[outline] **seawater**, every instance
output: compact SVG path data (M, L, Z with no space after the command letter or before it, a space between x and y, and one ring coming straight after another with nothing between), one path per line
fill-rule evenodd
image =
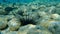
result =
M5 3L3 2L8 3L10 2L13 3L17 2L22 3L29 3L34 1L45 2L49 3L50 2L57 2L55 3L60 2L60 0L0 0L0 3Z

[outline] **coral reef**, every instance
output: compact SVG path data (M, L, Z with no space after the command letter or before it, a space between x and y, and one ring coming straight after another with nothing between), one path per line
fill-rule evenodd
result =
M38 1L35 0L35 1L29 3L19 3L19 2L16 2L16 3L11 3L10 1L9 3L0 3L0 34L60 34L60 2L58 2L55 0L55 2L53 2L54 0L50 2L44 1L42 2L42 0L38 0ZM4 1L4 2L6 2ZM41 2L40 1L41 1ZM56 2L56 3L55 2Z

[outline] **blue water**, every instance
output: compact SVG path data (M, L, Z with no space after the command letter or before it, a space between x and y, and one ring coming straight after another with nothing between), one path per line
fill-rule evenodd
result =
M2 2L9 3L9 2L13 3L17 2L22 3L27 3L35 1L44 2L60 2L60 0L0 0L0 3L4 3Z
M32 2L33 0L0 0L0 2L3 2L6 1L6 2L12 2L13 4L14 2L24 2L24 3ZM35 1L35 0L34 1Z

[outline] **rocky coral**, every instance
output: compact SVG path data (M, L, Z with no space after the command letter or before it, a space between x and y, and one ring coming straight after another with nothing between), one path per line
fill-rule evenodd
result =
M7 3L0 3L0 34L60 34L60 11L59 13L60 9L60 3L50 2L48 3L47 1L41 2L40 3L41 0L37 1L36 1L28 3L17 3L19 2L14 3L10 3L10 2L6 4ZM45 3L44 4L44 2L45 2Z
M45 29L45 28L40 26L36 26L35 28L30 29L28 33L26 34L53 34L51 33Z
M0 30L2 30L6 28L7 26L7 19L4 19L6 18L1 15L0 16Z
M9 29L12 31L16 30L20 27L21 23L18 19L14 18L8 22Z

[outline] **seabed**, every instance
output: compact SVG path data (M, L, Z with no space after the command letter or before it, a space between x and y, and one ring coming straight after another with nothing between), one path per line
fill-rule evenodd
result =
M0 0L0 34L60 34L60 0Z

